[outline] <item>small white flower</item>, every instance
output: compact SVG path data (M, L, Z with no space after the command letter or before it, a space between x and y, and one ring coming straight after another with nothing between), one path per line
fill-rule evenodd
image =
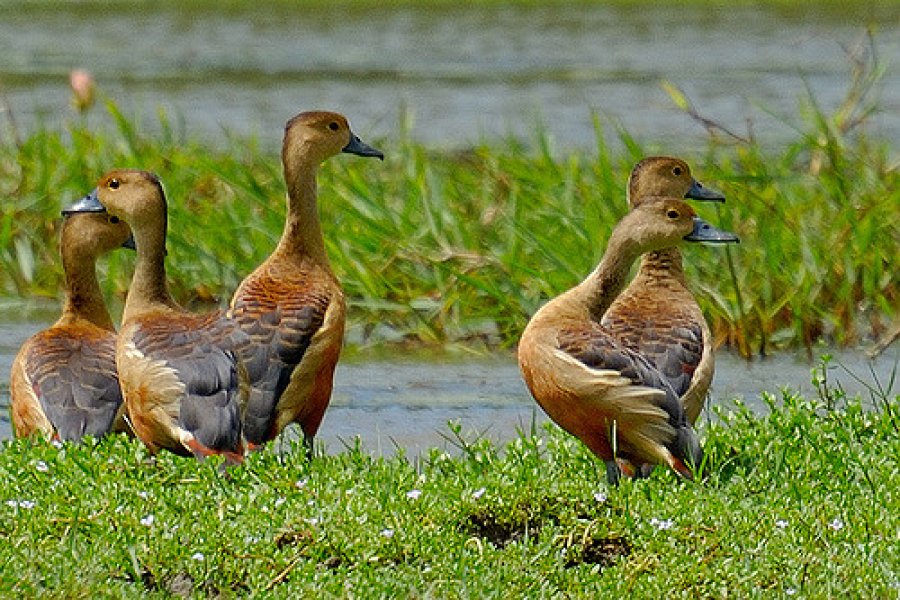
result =
M673 528L675 524L672 519L656 519L655 517L650 519L650 524L655 527L659 530L668 530Z
M140 520L140 524L144 526L148 527L152 526L155 520L155 516L153 514L149 514Z
M797 592L798 591L794 588L789 588L785 589L785 594L791 596L796 594Z
M593 494L593 497L596 502L601 503L605 502L607 500L607 496L606 492L602 491L598 491Z
M485 493L486 492L486 488L482 487L472 493L472 498L476 500L481 498Z
M783 519L779 519L775 521L775 526L781 529L785 529L788 525L788 521Z
M411 500L416 500L421 496L422 492L421 490L416 489L412 489L406 493L406 497Z
M295 482L294 485L297 489L301 489L305 488L308 482L308 479L304 478Z
M60 440L56 439L55 439L51 441L51 445L57 449L61 449L63 448L63 444Z
M205 558L204 554L200 552L196 552L191 556L192 560L198 561L202 561L206 559Z
M35 502L30 500L16 500L7 500L6 505L12 508L32 509L35 505Z
M305 518L304 520L307 524L312 525L316 525L319 523L319 519L314 517L310 517L312 518Z
M42 461L37 461L35 465L35 469L39 472L47 472L49 471L49 467L46 462Z
M274 503L274 505L276 508L281 506L281 505L285 503L285 498L277 498Z
M149 497L149 493L145 491L138 491L137 494L137 496L143 499L147 499Z
M385 528L387 529L384 529L380 532L381 536L385 537L386 538L392 538L394 535L394 530L389 528Z
M836 531L843 529L844 523L840 518L836 518L828 524L830 528Z

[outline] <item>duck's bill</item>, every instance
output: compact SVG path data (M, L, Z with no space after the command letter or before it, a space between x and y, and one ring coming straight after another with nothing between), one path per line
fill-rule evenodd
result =
M80 213L101 213L106 211L105 207L100 202L98 196L98 190L96 187L92 192L82 198L70 206L62 210L62 216Z
M732 233L718 229L698 217L694 217L694 227L692 232L683 238L686 241L695 242L718 243L740 243L739 237Z
M684 198L706 201L725 202L725 195L714 189L705 186L696 180L692 180L691 186Z
M382 160L384 159L384 155L382 152L360 140L360 138L351 132L350 141L342 150L342 152L354 154L366 157L376 157Z
M124 248L136 251L136 244L133 235L129 235L128 239L127 239L122 243L121 247Z

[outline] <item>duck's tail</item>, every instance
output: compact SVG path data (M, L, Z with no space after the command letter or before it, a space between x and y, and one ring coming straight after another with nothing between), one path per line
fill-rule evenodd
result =
M693 427L686 423L677 429L676 437L672 444L671 449L673 456L673 462L670 466L677 472L684 477L693 481L695 471L699 468L703 461L704 454L697 434Z

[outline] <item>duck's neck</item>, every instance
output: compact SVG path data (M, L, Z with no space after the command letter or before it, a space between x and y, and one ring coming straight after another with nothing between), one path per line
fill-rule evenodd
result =
M285 163L285 177L288 195L287 204L287 213L284 231L274 254L294 260L309 259L322 264L328 264L317 205L317 190L316 177L319 165L310 163L292 164Z
M685 283L681 254L678 248L673 247L645 254L642 257L638 277L640 278L654 280L675 280L684 285Z
M179 309L167 289L165 267L165 250L166 230L165 223L161 229L146 228L142 230L133 229L133 233L137 254L134 273L126 301L123 316L123 324L139 314L152 310Z
M96 273L95 257L74 256L63 254L63 263L66 281L66 296L62 314L57 324L69 324L79 320L87 321L101 328L114 332L114 326L105 304Z
M571 291L573 299L585 309L592 320L599 322L604 314L624 288L631 267L640 254L636 244L627 239L616 236L615 231L610 240L605 253L595 270L580 284Z

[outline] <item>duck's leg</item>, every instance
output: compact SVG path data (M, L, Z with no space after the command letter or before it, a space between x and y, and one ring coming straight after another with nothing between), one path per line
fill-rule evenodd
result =
M612 486L617 486L621 475L621 471L617 462L615 459L610 459L612 460L605 461L606 465L606 471L608 483Z
M651 475L655 468L655 464L645 463L640 466L637 477L640 478L647 478Z
M306 457L308 461L312 461L314 454L314 436L304 432L303 437L303 442L305 449Z

